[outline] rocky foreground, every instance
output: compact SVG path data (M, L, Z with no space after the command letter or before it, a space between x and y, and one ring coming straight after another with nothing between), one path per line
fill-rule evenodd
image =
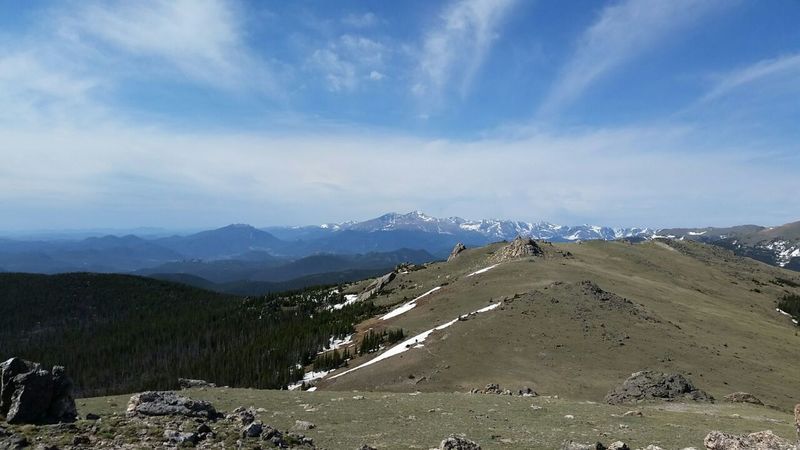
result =
M541 396L529 386L513 391L494 384L462 394L378 394L339 396L343 393L291 393L284 391L260 391L220 388L200 380L181 380L184 392L150 391L123 397L81 401L81 415L72 396L72 382L60 366L48 371L34 362L13 358L0 364L0 414L5 421L0 427L0 449L159 448L193 447L200 448L292 448L296 449L349 448L364 450L383 448L413 448L438 446L441 450L478 450L482 448L542 448L568 450L639 450L696 449L701 445L708 450L800 450L800 444L769 430L741 432L759 421L781 425L754 395L738 391L726 397L726 402L743 406L724 420L712 397L696 387L682 374L645 371L634 373L606 396L606 406L590 402L563 402L557 397ZM710 431L695 447L666 445L671 435L705 422L728 426L730 419L744 423L731 427L738 431ZM795 409L794 426L800 439L800 404ZM236 403L264 406L237 406L224 413L215 404L230 406ZM544 431L539 437L530 432L538 427ZM618 404L630 409L621 413Z

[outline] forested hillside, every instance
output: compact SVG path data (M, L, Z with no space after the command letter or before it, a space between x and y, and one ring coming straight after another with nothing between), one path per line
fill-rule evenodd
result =
M331 294L331 289L315 289L255 298L245 298L220 294L179 284L136 276L87 274L58 275L0 274L0 359L17 356L51 365L65 365L75 382L79 397L176 387L178 377L201 378L223 385L260 388L280 388L302 377L303 372L296 364L309 364L330 338L351 333L356 322L375 313L376 307L367 302L330 310L325 305L343 302L341 294Z

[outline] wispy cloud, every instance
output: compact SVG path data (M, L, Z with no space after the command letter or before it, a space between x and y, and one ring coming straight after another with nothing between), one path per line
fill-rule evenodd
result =
M88 3L76 11L64 10L57 19L61 36L85 45L94 53L113 60L115 55L120 54L120 59L135 58L159 68L170 67L189 80L228 89L256 89L273 92L276 88L274 76L268 65L254 56L245 42L241 14L232 3L219 0L153 0L144 2ZM147 64L140 64L127 75L140 71L151 77L156 70L142 70Z
M725 96L738 89L747 85L783 76L789 75L791 80L797 88L800 84L800 54L791 54L776 58L763 60L749 66L735 70L721 77L713 87L702 98L700 102L707 102Z
M412 92L421 98L428 100L439 98L448 91L454 90L465 96L474 75L483 63L497 35L497 28L515 4L517 0L457 0L445 7L439 18L425 35L417 62Z
M540 107L540 114L556 112L577 98L595 82L634 58L663 43L677 40L681 30L695 24L708 15L736 3L725 0L623 0L603 9L594 23L584 31L578 40L576 48L566 63L551 90Z
M329 90L336 92L357 90L362 80L379 81L385 77L383 71L390 53L390 48L379 42L361 35L344 34L337 39L328 43L326 47L314 50L310 56L307 65L312 69L323 74Z

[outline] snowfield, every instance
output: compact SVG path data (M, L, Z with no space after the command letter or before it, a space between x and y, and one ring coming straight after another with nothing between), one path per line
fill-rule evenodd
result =
M387 320L396 317L405 313L411 310L416 307L416 302L421 299L442 288L438 286L422 294L416 298L411 301L406 303L384 315L380 320Z
M460 316L455 319L419 334L400 343L391 348L375 358L363 364L331 377L331 379L334 379L359 369L405 352L410 349L424 347L423 343L433 332L447 328L457 322L460 318L476 314L488 312L502 305L498 302L465 315Z
M478 270L467 275L466 277L472 277L472 276L484 273L498 266L500 264L495 264L479 270Z

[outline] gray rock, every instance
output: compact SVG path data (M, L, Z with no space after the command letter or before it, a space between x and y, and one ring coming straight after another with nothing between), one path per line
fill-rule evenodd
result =
M440 442L439 450L479 450L481 449L480 445L473 441L467 439L461 436L455 435L451 435Z
M614 442L608 446L607 450L630 450L630 449L626 443L620 441L616 441Z
M607 403L612 404L628 403L654 399L671 400L688 400L712 402L714 398L705 392L695 388L689 380L681 374L675 373L668 374L651 371L641 371L633 374L619 386L607 394L605 399Z
M186 443L197 444L200 440L199 436L195 433L191 432L182 432L174 430L167 430L162 434L165 440L171 443L181 444Z
M254 421L256 417L256 411L251 408L238 407L225 417L227 420L238 421L243 425L247 425Z
M174 416L196 417L212 419L217 417L217 413L212 404L206 401L195 400L178 395L174 392L168 391L149 391L133 395L130 400L127 409L128 415L159 416L176 415Z
M798 445L800 445L800 404L797 404L794 409L795 424L797 437Z
M776 435L771 431L767 430L745 435L734 435L717 431L713 431L706 436L704 440L704 445L707 450L795 450L798 448L787 440Z
M308 421L298 420L296 420L294 427L294 429L301 430L305 431L313 429L317 426L314 424Z
M242 434L243 437L248 437L253 438L261 436L263 431L263 427L262 423L258 421L255 421L243 427Z
M499 263L505 261L526 257L543 255L544 253L537 243L532 238L519 236L507 245L496 252L490 259L492 262Z
M12 358L0 364L0 415L4 416L9 423L17 423L71 422L77 418L77 412L72 394L73 384L70 378L66 376L63 366L56 366L50 371L42 369L40 364L16 358Z
M606 450L606 447L602 443L590 444L580 443L570 440L566 440L568 441L564 441L560 450Z
M524 388L518 390L518 395L526 397L535 397L539 395L536 391L529 387L522 387Z
M78 435L73 438L72 444L75 446L87 446L92 444L91 440L88 436L82 435Z
M459 242L455 245L450 254L447 260L448 262L451 261L456 258L459 254L465 250L466 250L466 248L464 244Z
M725 396L723 399L729 402L740 403L749 403L759 405L763 405L763 402L752 394L744 392L735 392Z
M7 450L5 449L11 450L22 449L30 446L29 442L25 436L17 434L11 434L4 437L0 436L0 449Z
M374 447L370 446L366 444L364 444L357 449L358 450L378 450Z
M217 387L216 384L207 382L208 381L198 379L178 378L178 382L181 389L196 388L200 388L204 387L209 388L213 388Z
M16 388L13 382L13 378L19 375L40 369L40 365L35 363L18 358L13 357L0 364L0 415L5 416L10 408L12 399Z
M49 372L40 369L15 376L10 383L14 386L14 393L11 400L11 405L6 415L6 421L11 424L37 423L44 421L53 399L53 379Z
M370 298L374 295L382 291L396 276L396 272L390 272L380 277L373 282L358 296L357 301L364 301Z
M95 421L100 419L100 416L96 414L92 413L87 413L84 420Z

